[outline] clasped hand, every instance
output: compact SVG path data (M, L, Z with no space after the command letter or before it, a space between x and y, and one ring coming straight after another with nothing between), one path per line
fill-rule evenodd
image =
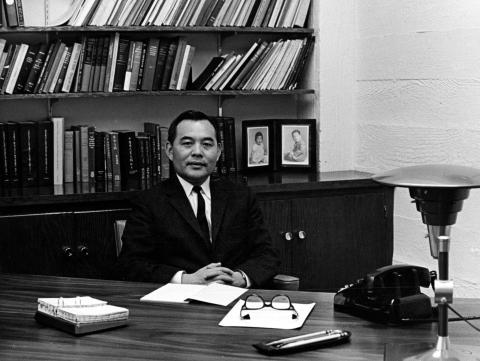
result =
M217 263L212 263L200 269L193 273L189 274L186 273L182 275L182 283L191 284L207 284L215 282L217 283L226 284L239 287L246 287L245 281L242 275L239 271L234 271L226 267L222 267L220 262Z

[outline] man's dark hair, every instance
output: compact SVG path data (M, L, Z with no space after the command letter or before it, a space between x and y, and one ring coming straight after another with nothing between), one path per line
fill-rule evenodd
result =
M255 133L255 135L254 139L256 140L258 136L262 137L262 141L263 139L263 133L259 131Z
M183 112L174 119L170 125L168 131L168 140L172 145L176 137L177 131L177 127L179 123L185 120L199 121L206 120L211 123L215 130L215 135L217 142L219 138L218 129L218 124L215 118L207 116L207 115L199 111L192 110L188 110Z
M300 130L296 129L291 132L292 137L294 133L298 133L300 136L301 134Z

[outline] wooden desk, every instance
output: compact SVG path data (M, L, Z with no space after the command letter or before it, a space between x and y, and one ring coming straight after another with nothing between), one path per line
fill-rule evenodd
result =
M384 343L432 342L436 340L436 324L425 324L396 327L376 324L351 316L333 311L333 293L287 292L294 302L316 302L316 306L301 330L281 330L221 327L217 325L229 308L204 304L152 304L140 302L139 298L160 285L154 284L44 276L2 274L0 278L0 360L144 360L148 359L163 360L253 360L328 360L332 361L359 360L383 360ZM123 328L77 337L37 324L33 317L37 306L37 297L70 297L79 295L90 295L107 301L111 304L130 308L129 326ZM291 356L269 357L259 354L251 345L257 342L333 328L349 329L352 333L351 343L328 348L305 352ZM456 345L479 345L479 334L463 322L451 322L449 328L452 343ZM480 314L480 303L476 300L455 300L454 308L466 315ZM268 297L277 291L258 290L259 293ZM473 322L480 326L480 321Z

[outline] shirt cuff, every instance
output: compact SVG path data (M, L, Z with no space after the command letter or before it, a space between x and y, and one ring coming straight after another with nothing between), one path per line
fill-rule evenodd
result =
M181 284L182 282L182 275L187 272L184 271L182 270L175 273L175 274L170 281L170 283Z
M251 282L249 278L246 274L246 273L239 269L236 270L241 273L246 283L245 289L246 288L250 288L251 286Z

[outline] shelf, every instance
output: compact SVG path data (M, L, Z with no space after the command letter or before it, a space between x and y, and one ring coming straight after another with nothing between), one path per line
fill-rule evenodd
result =
M378 188L383 186L371 180L371 174L357 171L338 171L317 173L285 172L265 173L242 175L238 176L237 182L246 182L259 197L287 192L300 193L325 190L329 191L350 188ZM79 190L72 183L61 186L36 188L32 187L28 188L4 189L0 194L0 216L14 212L18 208L25 207L25 211L32 210L32 206L50 205L57 211L61 209L60 205L80 204L88 208L92 207L91 203L115 202L123 206L138 195L140 191L95 192L84 188Z
M5 28L0 28L0 34L5 33L69 33L73 32L78 33L111 32L134 33L148 33L150 32L163 33L237 33L290 34L313 34L314 30L310 28L286 28L246 27L208 27L204 26L194 27L156 26L131 26L127 27L105 26L88 26L84 27L72 26L57 26L55 27L27 27Z
M175 91L142 91L120 92L85 92L69 93L41 94L24 94L0 95L0 100L20 100L43 99L85 98L123 97L142 96L241 96L264 95L294 95L313 94L315 93L314 89L299 89L295 90L278 90L252 91L246 90L204 91L191 90Z

